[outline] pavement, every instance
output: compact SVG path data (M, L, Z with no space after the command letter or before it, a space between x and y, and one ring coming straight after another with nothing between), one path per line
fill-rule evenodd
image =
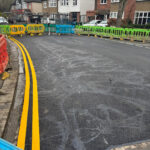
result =
M41 150L104 150L113 146L144 140L150 139L150 78L150 48L149 44L144 45L142 44L107 40L98 38L81 36L37 36L33 37L24 37L19 39L26 47L30 53L37 73L39 96L40 133L41 137ZM28 128L27 141L26 145L30 150L31 138L31 129ZM29 120L28 126L31 126L31 118Z
M0 137L2 137L4 133L4 130L6 126L8 117L9 117L10 110L13 102L13 98L17 82L18 72L17 66L18 66L16 59L18 59L18 54L17 56L15 51L13 51L9 46L8 48L9 58L10 60L8 65L10 69L11 68L9 72L10 73L10 77L4 81L1 80L2 85L0 91L1 95L0 93L0 109L1 107L0 112Z
M109 150L150 150L150 140L146 140L148 141L143 141L132 143L130 143L125 145L119 146L112 148L106 149Z
M9 74L9 78L8 78L3 81L0 78L0 137L14 144L16 144L17 140L17 136L20 122L21 110L22 108L23 96L24 92L20 92L19 95L21 97L17 97L18 95L18 90L16 89L23 90L24 90L24 77L23 77L21 82L19 82L21 72L20 71L20 62L19 60L21 57L17 48L13 43L8 40L7 39L8 48L7 50L9 54L9 62L7 68L7 70ZM18 98L19 100L19 104L17 104ZM14 112L16 112L15 116L14 113ZM18 85L19 83L19 87Z

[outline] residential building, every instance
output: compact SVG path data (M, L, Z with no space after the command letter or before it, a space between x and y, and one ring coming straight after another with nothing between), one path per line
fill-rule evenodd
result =
M43 12L45 17L49 17L51 19L56 20L58 13L58 0L43 0L42 2Z
M28 9L33 13L37 13L35 14L40 13L42 13L43 12L42 7L42 5L41 0L17 0L12 4L11 9L11 11L14 12L20 11L21 12L27 9Z
M110 1L112 0L95 0L96 5L95 6L95 10L92 11L92 10L87 11L87 21L94 20L92 19L107 20L109 18L110 12Z
M150 0L127 0L127 1L122 18L124 20L131 20L133 23L138 24L146 24L150 22ZM95 6L95 10L91 10L87 11L87 21L89 21L95 19L106 20L110 18L111 19L117 19L118 14L119 4L120 0L95 0L96 4Z
M18 0L14 1L14 2L11 7L11 12L21 12L26 9L27 9L27 3L23 0Z
M133 23L138 24L147 24L149 22L150 18L150 0L128 0L126 4L122 18L122 19L127 20L127 19L132 21ZM111 0L110 17L111 18L117 19L118 12L119 6L119 0Z
M95 1L93 0L59 0L58 3L58 11L60 15L60 18L61 20L66 19L70 20L72 22L86 22L86 11L92 9L94 9L95 3Z
M30 9L32 13L37 14L43 13L42 2L42 0L24 0L27 4L28 9Z
M11 9L12 14L11 18L13 18L13 22L19 21L20 22L34 22L34 20L39 20L38 22L40 22L40 18L42 17L43 8L42 10L42 4L41 0L14 0L16 1L12 4Z
M11 23L22 22L24 21L29 22L29 18L27 14L27 13L31 13L31 12L28 8L28 6L26 2L24 1L26 0L15 0L11 7L11 11L10 9L11 13L11 17L10 15L9 20Z
M136 5L136 0L127 0L127 1L124 11L122 18L122 19L127 20L125 19L133 20L134 18L135 9ZM118 0L111 0L110 16L110 18L117 19L118 14L119 4L120 1Z
M136 4L134 16L133 22L136 24L145 24L149 23L150 25L150 0L135 0L137 1Z

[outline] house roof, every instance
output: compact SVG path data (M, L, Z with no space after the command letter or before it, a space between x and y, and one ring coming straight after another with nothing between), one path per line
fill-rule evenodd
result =
M13 1L12 5L16 5L16 0L13 0ZM21 0L18 0L19 3L21 3Z

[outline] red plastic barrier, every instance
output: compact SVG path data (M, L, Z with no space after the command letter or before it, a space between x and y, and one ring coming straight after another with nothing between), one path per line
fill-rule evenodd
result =
M8 57L7 46L7 42L4 36L5 35L0 35L0 74L2 74L5 70L8 63Z

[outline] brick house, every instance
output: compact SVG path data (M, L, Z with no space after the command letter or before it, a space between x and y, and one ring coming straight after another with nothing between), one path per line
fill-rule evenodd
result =
M94 19L107 20L109 18L110 12L110 1L112 0L95 0L95 10L91 11L87 11L87 21L93 20Z
M46 16L49 17L51 19L55 20L57 18L58 12L58 0L43 0L42 3L43 11L45 18Z
M97 19L103 20L107 20L109 18L110 10L110 0L97 0L97 6L96 13Z
M127 19L132 21L133 23L138 24L146 24L150 22L150 0L127 0L127 1L122 18L122 19L127 20ZM97 19L106 20L110 18L111 19L117 19L118 13L119 4L119 0L95 0L96 4L95 6L95 10L91 10L87 11L87 21L94 20L92 19Z
M149 23L150 25L150 0L142 0L144 1L140 0L137 0L135 9L135 13L133 21L133 23L138 24L145 24Z
M148 24L146 23L150 22L150 1L148 0L128 0L126 4L122 18L122 19L127 20L127 19L132 21L133 23L138 24ZM117 19L119 3L119 0L111 0L110 14L110 18Z

